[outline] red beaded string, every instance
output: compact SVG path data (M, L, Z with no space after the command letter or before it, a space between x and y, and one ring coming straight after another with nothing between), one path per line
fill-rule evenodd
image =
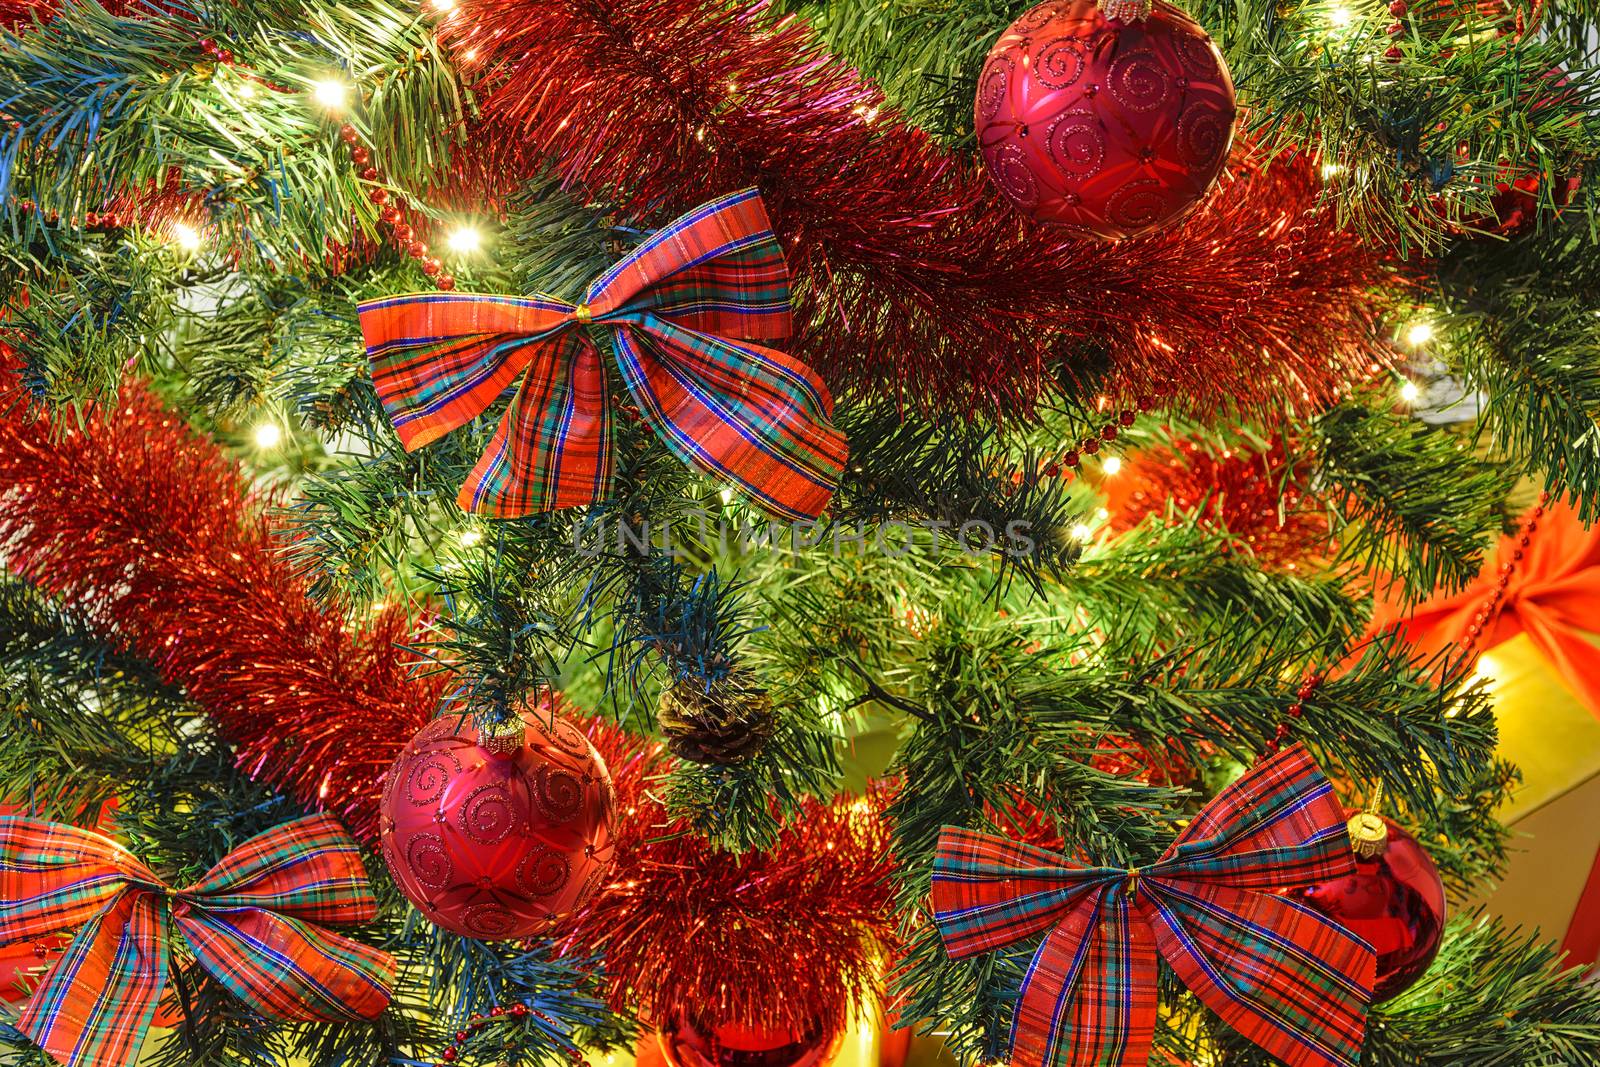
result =
M1503 560L1500 565L1495 588L1488 603L1476 612L1463 640L1459 643L1463 652L1469 656L1475 652L1477 644L1483 633L1497 621L1517 564L1523 561L1539 523L1551 498L1551 493L1544 491L1524 524L1510 560Z
M383 176L374 164L371 150L360 142L360 132L351 124L343 123L337 133L346 148L360 180L373 186L367 193L369 201L380 209L380 223L387 227L390 242L410 257L419 261L423 272L441 290L449 291L455 287L455 278L444 270L442 262L429 254L429 246L416 235L414 227L406 220L407 204L397 199L392 204L389 191L378 184ZM241 77L274 91L288 93L294 90L273 83L237 66L233 51L206 37L199 42L202 52L210 59ZM91 212L85 225L109 225L103 216L97 218Z
M1278 754L1290 735L1292 722L1299 720L1304 714L1306 702L1311 698L1324 679L1322 673L1313 671L1307 674L1301 682L1296 692L1296 699L1285 711L1286 719L1278 721L1273 736L1263 748L1263 759L1270 758Z
M387 226L391 243L414 259L419 260L424 273L439 289L447 291L454 288L455 279L444 270L441 261L429 255L429 245L417 238L413 226L405 219L406 205L402 200L391 203L388 190L377 184L382 178L381 172L373 163L371 150L360 142L360 132L351 124L345 123L339 127L338 136L346 148L360 180L374 186L367 193L369 201L380 209L380 222ZM274 84L236 66L233 53L209 38L200 42L203 53L243 77L275 91L288 92L293 91Z
M410 257L419 261L423 272L439 290L449 291L455 288L455 278L445 271L440 260L430 255L428 245L417 236L414 228L406 219L407 204L400 200L392 201L388 190L375 183L368 193L368 199L380 209L380 222L387 227L391 243ZM358 176L363 182L376 183L382 179L381 171L373 164L371 150L360 142L360 134L353 125L346 123L339 128L339 139L346 145L352 163L359 168Z
M203 53L209 58L243 78L276 92L285 93L294 92L290 88L276 84L246 69L237 67L235 57L231 50L220 46L213 39L205 38L199 42Z
M1099 451L1102 442L1109 443L1117 439L1122 429L1133 426L1138 413L1148 412L1156 401L1155 397L1147 395L1139 398L1136 404L1137 411L1133 408L1123 408L1113 421L1109 421L1095 433L1079 440L1074 447L1064 452L1058 461L1052 461L1044 466L1041 473L1046 477L1072 477L1071 472L1081 465L1083 455L1094 455Z
M505 1006L494 1006L487 1017L477 1012L472 1013L466 1026L455 1033L451 1042L441 1054L441 1061L434 1067L444 1067L455 1064L462 1056L470 1039L484 1029L493 1019L502 1018L520 1020L532 1015L553 1027L555 1023L548 1015L523 1003L518 1002ZM582 1051L573 1048L570 1054L571 1062L578 1067L590 1067ZM505 1047L512 1047L510 1040Z
M1494 590L1487 603L1474 614L1472 622L1458 645L1465 655L1473 655L1481 635L1496 622L1518 563L1522 562L1552 495L1546 490L1540 494L1538 504L1531 510L1509 559L1500 564ZM1314 672L1307 675L1297 690L1296 699L1286 710L1287 718L1277 724L1272 739L1263 747L1263 759L1278 754L1291 731L1291 723L1304 715L1305 704L1324 679L1320 673Z
M113 208L102 211L88 211L84 213L82 228L87 231L111 231L120 230L133 225L137 220L131 208L125 212ZM38 209L36 205L30 198L17 201L17 210L23 215L30 215ZM52 210L42 214L42 221L49 226L56 226L61 220L59 212Z

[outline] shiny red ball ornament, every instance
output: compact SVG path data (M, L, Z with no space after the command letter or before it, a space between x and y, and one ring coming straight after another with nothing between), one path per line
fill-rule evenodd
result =
M1537 222L1541 209L1541 194L1545 185L1544 175L1536 171L1519 174L1503 173L1497 177L1491 199L1492 215L1483 215L1466 220L1464 225L1476 231L1510 236L1531 228ZM1550 197L1558 214L1573 201L1579 189L1580 179L1576 175L1560 176L1550 187Z
M1309 906L1369 942L1378 954L1373 1003L1383 1002L1406 990L1425 973L1438 952L1448 909L1441 877L1431 857L1412 836L1388 818L1382 820L1388 835L1379 854L1367 857L1358 850L1355 874L1319 885L1291 891L1285 895Z
M1201 27L1179 9L1157 0L1142 21L1129 11L1127 21L1109 18L1093 0L1062 0L1039 5L1018 18L993 46L980 76L975 104L975 126L984 163L993 182L1023 213L1040 222L1065 226L1092 237L1120 239L1151 233L1178 222L1198 206L1219 177L1228 157L1236 112L1235 93L1222 56ZM1112 10L1137 7L1137 0L1105 0Z
M402 892L431 922L460 935L487 940L519 938L539 933L586 901L603 880L612 858L615 793L605 762L580 730L562 719L528 714L522 735L480 737L470 721L455 715L433 720L412 738L385 776L381 812L381 843L385 861Z
M755 1026L733 1023L709 1026L696 1021L686 1012L679 1011L674 1019L659 1031L658 1040L664 1058L670 1067L820 1067L834 1059L844 1034L843 1021L829 1022L819 1021L798 1030L780 1023Z

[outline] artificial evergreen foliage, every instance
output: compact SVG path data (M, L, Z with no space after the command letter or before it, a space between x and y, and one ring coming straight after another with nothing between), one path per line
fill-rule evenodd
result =
M1350 808L1378 802L1429 850L1455 903L1474 898L1505 869L1510 832L1495 819L1521 773L1496 753L1496 710L1467 647L1430 657L1368 627L1375 594L1412 603L1465 586L1536 498L1600 519L1600 132L1595 5L1590 0L1188 1L1229 62L1243 115L1227 174L1191 222L1138 243L1098 244L1024 222L989 187L976 160L972 101L988 47L1031 0L296 0L0 0L0 443L0 803L46 818L105 827L177 885L266 827L326 807L357 837L382 908L355 936L400 961L392 1008L370 1025L265 1020L188 963L176 968L148 1062L159 1067L434 1065L454 1042L464 1063L554 1065L649 1038L664 996L747 1023L891 998L896 1023L936 1035L964 1065L1003 1060L1033 943L951 961L929 919L930 866L942 826L993 830L1122 869L1152 862L1209 797L1282 742L1304 742ZM569 301L679 211L752 183L764 195L792 275L797 328L784 346L827 380L851 459L821 521L781 524L671 455L629 400L609 350L613 476L601 503L501 522L462 512L455 499L509 401L414 453L403 449L370 377L357 304L415 291L549 294ZM618 786L622 874L579 916L523 942L476 942L433 928L398 894L376 844L381 774L432 713L496 723L558 705L600 739ZM1424 980L1371 1014L1361 1063L1376 1067L1600 1066L1600 991L1556 955L1553 930L1520 932L1463 911ZM1270 1066L1164 970L1155 1064ZM1252 456L1252 527L1229 528L1226 473L1198 489L1173 459L1187 444L1210 465ZM1166 464L1158 502L1134 514L1118 485ZM0 1006L0 1041L20 1065L50 1062L12 1027ZM667 869L687 888L642 904L632 892ZM645 935L694 925L717 935L666 947ZM1513 225L1499 186L1535 178ZM1282 552L1249 539L1293 520L1297 534ZM809 944L827 965L770 954Z

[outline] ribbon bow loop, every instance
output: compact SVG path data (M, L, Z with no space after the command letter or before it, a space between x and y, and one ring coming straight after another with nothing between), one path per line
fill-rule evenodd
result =
M1502 538L1476 578L1458 591L1438 594L1419 605L1409 603L1396 582L1379 588L1368 636L1394 632L1421 653L1430 657L1474 643L1482 653L1524 633L1532 644L1555 668L1562 681L1591 713L1600 718L1600 651L1592 640L1595 630L1593 605L1600 592L1600 524L1587 525L1571 505L1561 502L1538 504L1523 516L1517 532Z
M174 891L119 845L103 836L69 826L21 817L0 817L0 942L78 928L78 932L27 1004L16 1027L63 1064L121 1067L134 1063L166 982L170 958L168 913L202 967L217 981L259 1013L282 1018L336 1020L376 1017L387 1006L395 965L388 954L320 928L317 923L355 923L372 919L377 909L355 846L335 820L319 814L282 825L245 842L192 887Z
M1045 850L989 834L947 827L939 839L931 890L936 925L953 958L998 948L1048 930L1028 970L1013 1022L1012 1067L1142 1067L1152 1050L1157 1016L1158 959L1165 959L1189 989L1236 1030L1290 1067L1355 1067L1376 964L1372 948L1325 917L1265 890L1322 881L1354 870L1343 813L1330 785L1298 745L1258 765L1211 801L1155 865L1125 870L1088 867Z
M784 338L792 332L788 272L758 191L750 188L703 205L662 229L590 284L578 306L554 298L442 293L385 298L360 304L361 325L379 396L408 451L428 444L486 411L520 377L519 385L487 448L457 497L464 509L504 518L598 502L608 493L611 471L608 379L592 335L608 338L626 388L647 423L673 454L696 470L733 482L762 509L781 518L816 518L827 505L849 453L843 436L831 425L832 401L822 380L802 362L753 341Z

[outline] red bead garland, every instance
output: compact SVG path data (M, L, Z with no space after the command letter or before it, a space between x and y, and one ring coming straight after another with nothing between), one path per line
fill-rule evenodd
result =
M1273 736L1263 748L1262 759L1268 759L1278 754L1291 733L1291 721L1296 721L1303 717L1306 702L1311 698L1324 679L1322 673L1313 671L1305 676L1296 692L1296 699L1285 711L1287 718L1276 725Z
M455 288L455 278L445 271L441 260L431 256L429 246L416 236L414 227L405 220L406 203L392 199L388 190L376 185L368 193L369 201L379 208L379 223L388 228L388 237L391 244L419 263L423 272L439 290L449 291ZM339 139L345 145L352 164L359 168L358 177L364 182L372 183L382 180L381 170L374 165L371 149L361 143L360 133L352 124L344 123L338 130Z
M1517 564L1523 560L1551 497L1547 490L1540 493L1538 504L1531 511L1513 552L1511 560L1500 565L1495 589L1487 606L1475 613L1472 624L1468 628L1465 639L1461 644L1462 651L1471 656L1481 635L1496 622Z
M247 70L241 70L237 67L235 55L231 50L221 47L213 39L205 38L199 42L202 52L210 59L220 65L228 68L239 76L273 91L284 93L293 92L289 88L273 83Z
M493 1019L502 1018L521 1020L533 1015L553 1028L556 1024L549 1016L523 1003L517 1002L509 1005L493 1007L487 1017L477 1012L472 1013L465 1028L456 1031L450 1044L441 1054L440 1061L434 1067L445 1067L460 1060L469 1040L484 1029ZM590 1067L582 1052L574 1048L570 1054L570 1060L577 1067Z
M1494 591L1488 604L1475 614L1460 647L1464 654L1472 655L1482 634L1496 622L1517 564L1523 560L1551 497L1549 491L1543 491L1523 527L1510 561L1501 563ZM1290 722L1303 716L1306 702L1324 679L1320 673L1307 674L1297 691L1296 700L1286 710L1287 720L1278 722L1272 739L1263 748L1263 759L1277 755L1290 733Z
M1080 440L1062 454L1058 461L1051 461L1042 468L1042 473L1047 477L1071 477L1071 470L1080 467L1083 455L1094 455L1098 453L1102 442L1109 443L1117 439L1122 428L1133 426L1139 412L1149 411L1158 397L1146 395L1139 398L1135 407L1123 408L1118 412L1114 421L1108 422L1095 433Z

